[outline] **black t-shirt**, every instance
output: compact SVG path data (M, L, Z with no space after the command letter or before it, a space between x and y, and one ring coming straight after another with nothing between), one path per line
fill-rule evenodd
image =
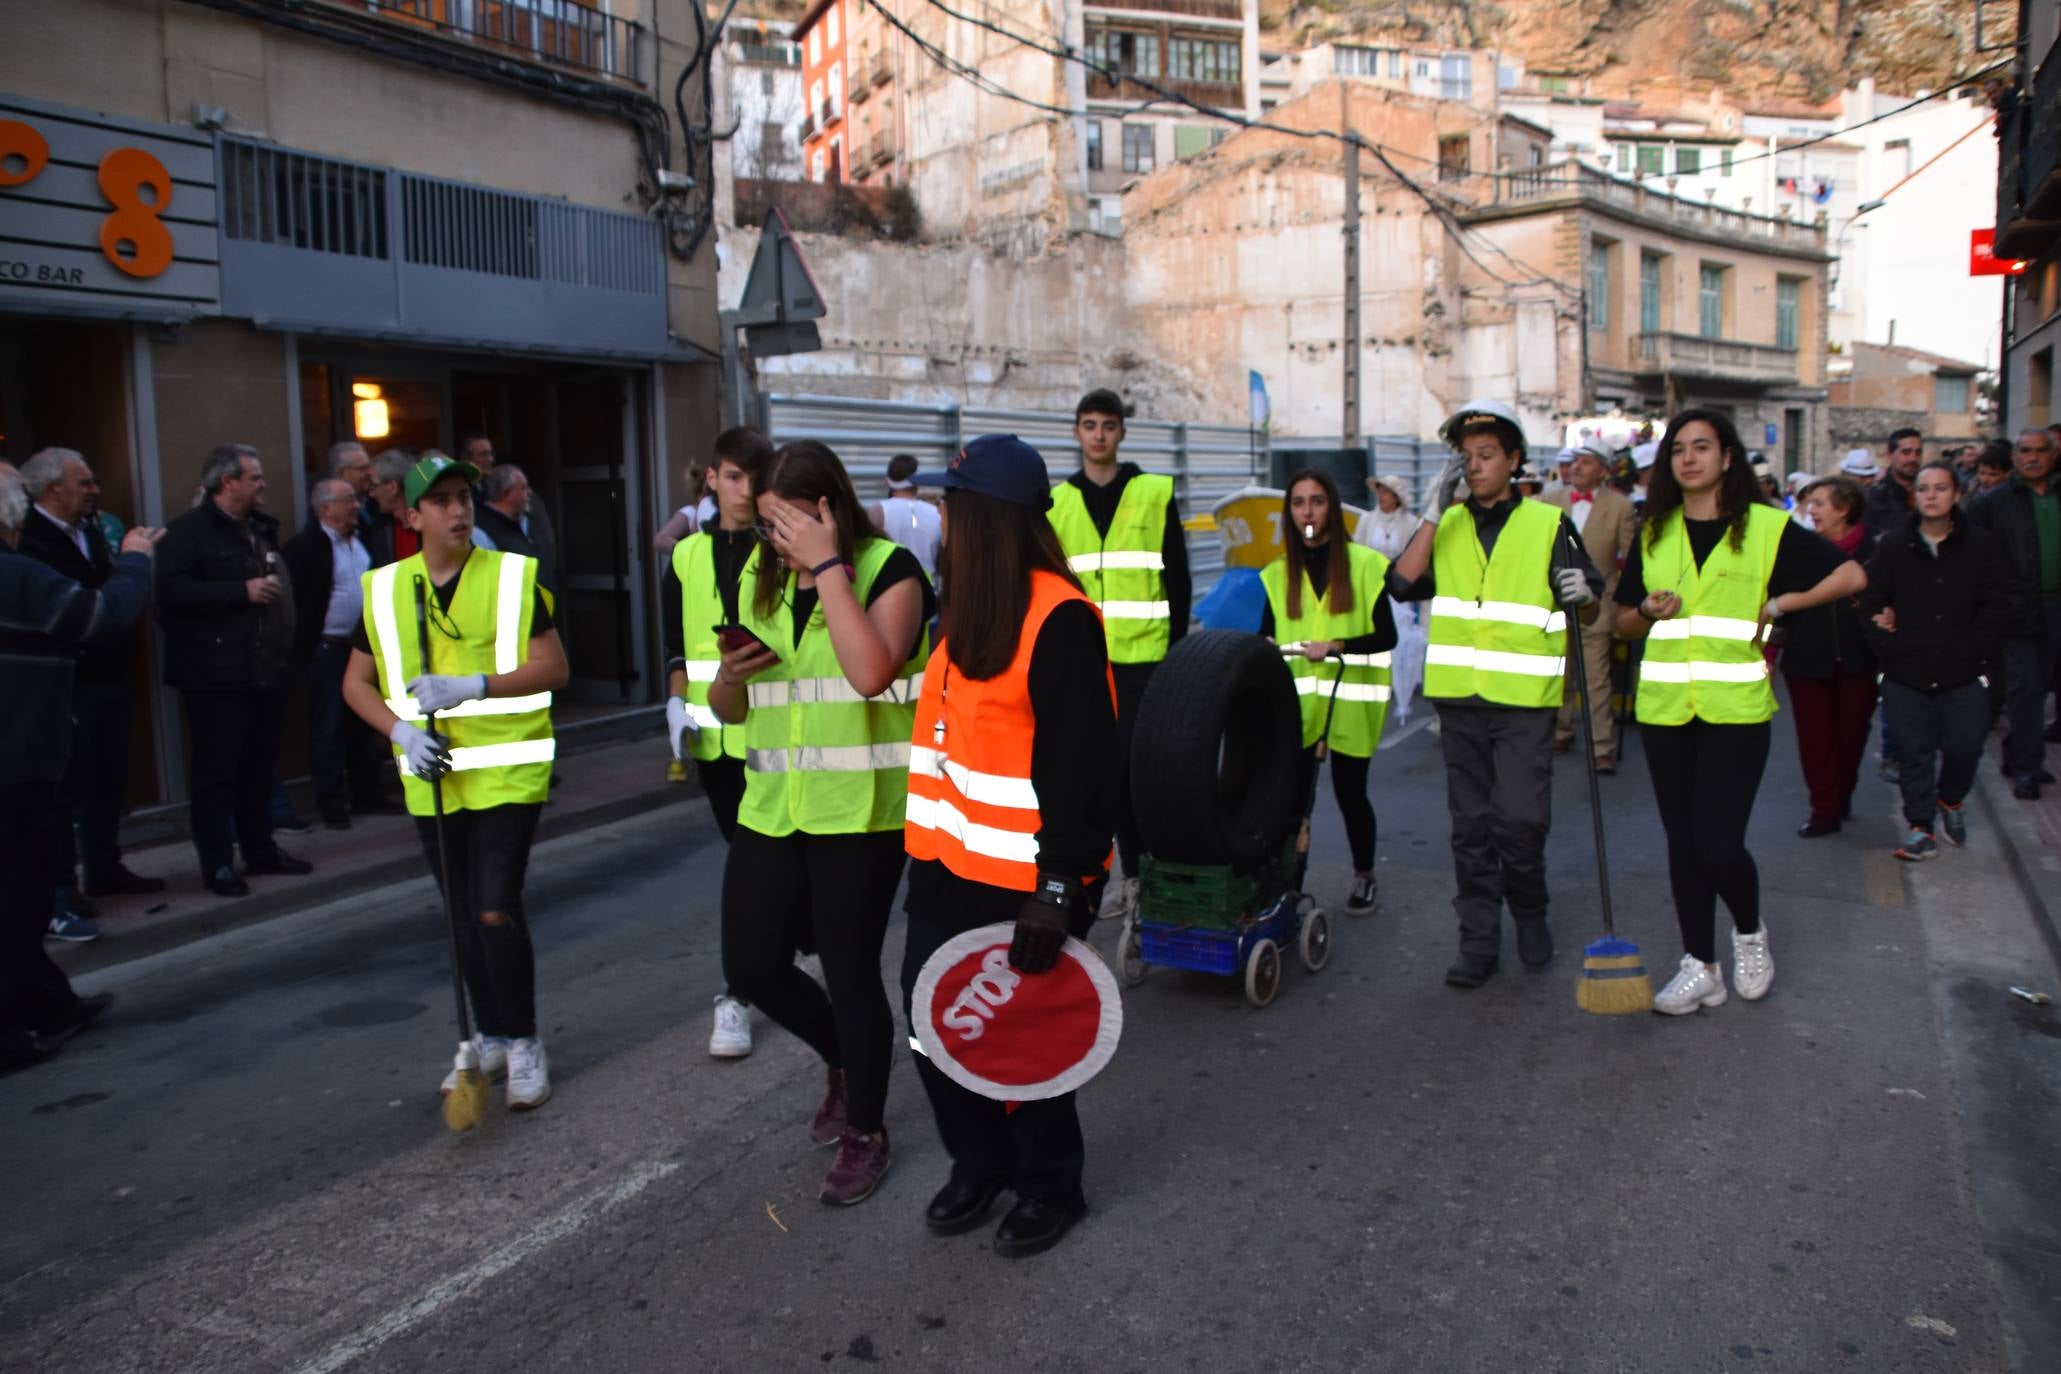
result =
M535 637L553 629L555 623L540 587L536 590L533 601L531 637ZM432 584L430 590L440 612L446 617L462 573L462 569L444 584ZM374 652L362 616L354 631L352 647L369 655ZM491 635L491 627L457 626L459 633L469 635ZM431 628L433 633L440 632L434 623Z
M1368 633L1351 637L1341 642L1339 652L1355 654L1380 653L1394 648L1398 639L1390 599L1384 587L1377 590L1375 606L1369 619L1373 629ZM1298 542L1290 547L1287 557L1307 574L1313 591L1320 602L1328 595L1329 557L1328 545L1312 549ZM1266 638L1276 638L1277 627L1270 596L1263 604L1263 615L1259 633Z
M721 623L736 624L738 620L738 590L741 572L756 542L756 535L750 529L737 531L712 528L702 532L711 538L715 581L723 609ZM668 668L678 667L684 659L683 589L669 558L661 582L661 628Z
M922 606L919 623L926 624L937 614L937 599L918 559L906 548L896 546L876 575L865 599L865 605L869 610L888 589L912 577L919 581L922 591ZM792 594L795 647L799 646L819 601L816 588L796 588ZM747 588L741 595L749 596L753 589Z
M1784 524L1766 594L1769 599L1787 593L1809 590L1839 568L1847 557L1826 539L1792 521ZM1614 598L1619 605L1633 608L1641 604L1649 594L1642 566L1646 540L1643 533L1633 542ZM1692 520L1683 518L1698 570L1730 529L1728 520ZM1664 588L1679 592L1669 579Z
M1113 769L1122 765L1108 685L1106 638L1099 618L1086 603L1070 602L1054 609L1041 627L1028 667L1028 689L1035 722L1030 776L1039 801L1038 869L1076 879L1097 871L1110 849L1114 819L1109 807L1116 790ZM1029 893L977 883L953 873L939 860L911 864L905 908L912 916L960 930L1015 919ZM928 664L928 673L949 672L943 651Z

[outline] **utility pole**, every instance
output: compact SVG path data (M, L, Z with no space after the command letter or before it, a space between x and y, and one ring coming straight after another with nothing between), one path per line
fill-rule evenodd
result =
M1360 143L1351 121L1349 82L1340 82L1342 123L1345 140L1345 191L1344 252L1343 448L1351 449L1361 444L1360 425Z

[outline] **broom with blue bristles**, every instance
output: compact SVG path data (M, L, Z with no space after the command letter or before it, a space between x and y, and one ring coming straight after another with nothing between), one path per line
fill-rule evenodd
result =
M1578 1007L1588 1013L1610 1015L1651 1011L1654 992L1637 946L1615 933L1598 776L1596 771L1590 696L1579 615L1568 608L1567 640L1577 691L1583 761L1589 789L1604 936L1585 947L1582 979L1578 985ZM1570 559L1555 558L1556 565L1579 566Z

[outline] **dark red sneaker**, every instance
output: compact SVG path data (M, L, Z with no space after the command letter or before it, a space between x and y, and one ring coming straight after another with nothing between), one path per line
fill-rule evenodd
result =
M840 1069L829 1069L828 1074L828 1086L825 1098L813 1120L811 1128L812 1140L821 1145L837 1144L847 1130L845 1073Z
M837 1155L825 1179L820 1196L826 1204L851 1205L862 1201L873 1192L888 1169L891 1159L888 1137L884 1127L878 1134L870 1136L848 1129L841 1135Z

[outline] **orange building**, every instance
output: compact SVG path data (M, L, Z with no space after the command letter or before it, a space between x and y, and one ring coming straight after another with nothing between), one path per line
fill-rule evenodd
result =
M805 103L803 147L804 165L811 181L840 182L848 180L853 153L846 123L850 74L847 58L847 29L846 0L815 0L796 26L794 37L801 47Z

